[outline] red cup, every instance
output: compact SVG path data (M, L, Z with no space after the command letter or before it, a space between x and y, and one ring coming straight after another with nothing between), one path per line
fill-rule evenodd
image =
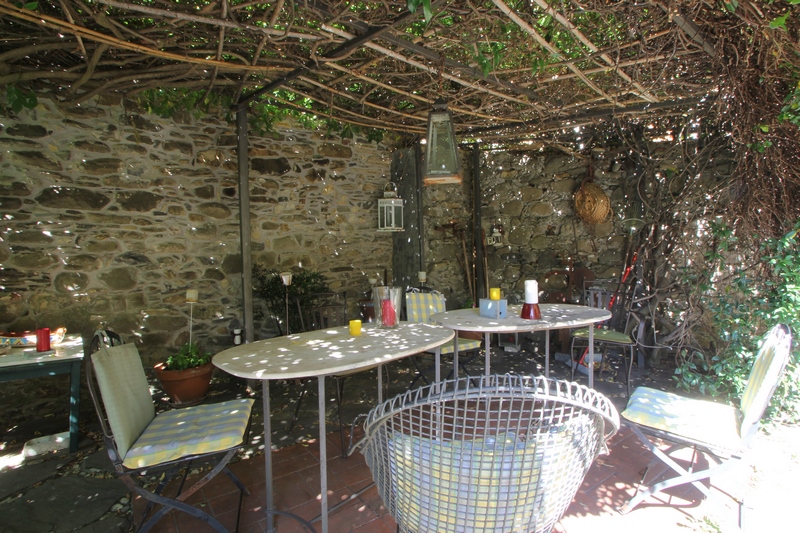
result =
M50 350L50 332L49 328L41 328L36 331L37 341L36 346L37 352L42 352Z

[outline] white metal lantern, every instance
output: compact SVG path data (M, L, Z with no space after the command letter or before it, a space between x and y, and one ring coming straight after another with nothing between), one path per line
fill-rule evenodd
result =
M424 175L424 183L428 185L432 184L461 183L461 177L460 162L457 151L457 142L451 113L448 109L447 104L443 99L437 99L434 103L428 118L426 153Z
M395 183L389 182L384 189L384 198L378 199L378 231L383 232L397 232L404 231L403 220L403 200L397 197Z

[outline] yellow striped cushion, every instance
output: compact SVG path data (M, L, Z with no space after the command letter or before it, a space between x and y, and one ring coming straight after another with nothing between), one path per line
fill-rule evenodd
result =
M459 354L467 351L479 349L481 346L481 341L466 339L459 338L458 344ZM454 353L454 341L450 341L440 346L442 356L443 355L448 355Z
M737 451L741 446L741 439L739 433L739 414L737 409L729 405L704 400L688 398L676 394L645 387L637 387L630 399L626 408L620 415L624 418L639 425L660 430L717 448L729 451Z
M123 465L129 468L141 468L156 465L188 456L225 450L243 442L254 400L250 399L241 399L168 411L157 415L125 455Z
M434 314L446 311L445 300L441 293L431 292L433 293L406 293L406 306L407 318L409 322L414 322L429 323L430 317ZM482 341L459 338L459 353L479 349ZM440 347L442 355L454 354L454 342L450 341Z
M147 380L138 351L135 345L131 343L109 347L101 345L99 350L91 355L93 367L111 429L115 440L118 452L123 458L131 446L155 417L155 411Z
M445 301L442 295L438 293L406 293L406 305L407 317L409 322L415 322L428 323L431 315L445 311Z
M752 427L758 422L769 403L773 393L780 380L790 354L791 336L786 327L782 325L776 325L767 335L761 347L751 370L741 401L741 408L744 418L742 422L743 436L751 437Z

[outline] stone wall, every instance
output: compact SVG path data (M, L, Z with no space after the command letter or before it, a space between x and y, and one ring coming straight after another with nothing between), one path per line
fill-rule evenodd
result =
M118 102L97 101L81 107L65 107L43 98L38 107L17 116L6 110L0 135L0 201L5 223L0 244L3 294L0 298L0 330L20 330L59 325L87 335L103 324L128 336L137 335L145 358L161 358L188 339L190 315L184 296L189 288L199 289L202 300L192 309L193 337L212 349L231 344L229 326L233 319L242 320L235 130L223 117L162 119ZM282 123L266 138L250 138L251 228L253 259L279 271L305 268L322 271L334 290L347 290L355 314L355 303L368 289L367 277L383 278L384 269L391 267L391 237L376 232L376 202L388 178L390 150L362 140L344 141ZM544 290L563 290L563 277L547 275L572 262L590 269L599 277L618 277L624 261L625 233L621 225L627 195L624 169L609 171L610 154L596 153L593 177L609 196L615 213L606 223L589 226L574 215L573 194L587 174L588 160L559 153L485 152L480 155L482 229L491 240L494 227L503 226L503 241L488 246L487 262L490 286L500 286L507 295L522 296L524 279L538 279ZM445 292L450 309L470 304L463 248L472 262L472 153L463 150L464 183L425 187L422 193L427 284ZM274 320L262 301L256 298L256 339L277 334Z
M190 307L185 303L186 289L199 289L200 302L193 307L193 339L211 350L231 344L229 323L241 317L241 267L238 214L236 136L234 126L222 116L159 118L120 102L98 100L74 108L42 98L36 108L16 114L3 107L0 129L0 207L3 219L0 247L0 330L22 331L41 326L66 326L70 332L88 335L103 324L131 339L134 335L147 362L162 358L189 338ZM316 269L324 274L332 287L358 297L368 288L367 280L391 265L391 239L376 232L377 199L385 184L390 156L386 148L360 139L342 141L283 122L266 138L250 137L250 193L253 260L276 270ZM274 323L261 302L256 301L256 339L274 335Z
M522 298L525 279L537 279L543 292L564 291L566 284L566 277L552 272L564 270L571 263L588 268L599 278L618 278L624 263L626 239L622 224L629 201L629 180L624 167L611 171L612 152L597 150L593 153L592 177L609 197L613 214L605 223L588 225L575 215L573 195L587 175L589 158L572 157L559 152L483 152L480 158L481 210L482 228L488 240L486 260L490 287L501 287L506 295ZM459 235L453 233L448 224L453 223L464 230L468 256L472 259L472 154L463 151L464 184L427 186L422 194L425 217L426 262L429 273L429 285L443 291L448 298L448 307L459 307L470 302L463 265L463 246ZM502 239L492 245L493 227L501 227L503 232Z

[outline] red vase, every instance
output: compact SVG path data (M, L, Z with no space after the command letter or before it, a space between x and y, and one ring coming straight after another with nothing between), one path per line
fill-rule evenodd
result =
M540 308L538 303L532 304L524 303L522 309L521 314L521 318L526 319L541 320L541 313Z

